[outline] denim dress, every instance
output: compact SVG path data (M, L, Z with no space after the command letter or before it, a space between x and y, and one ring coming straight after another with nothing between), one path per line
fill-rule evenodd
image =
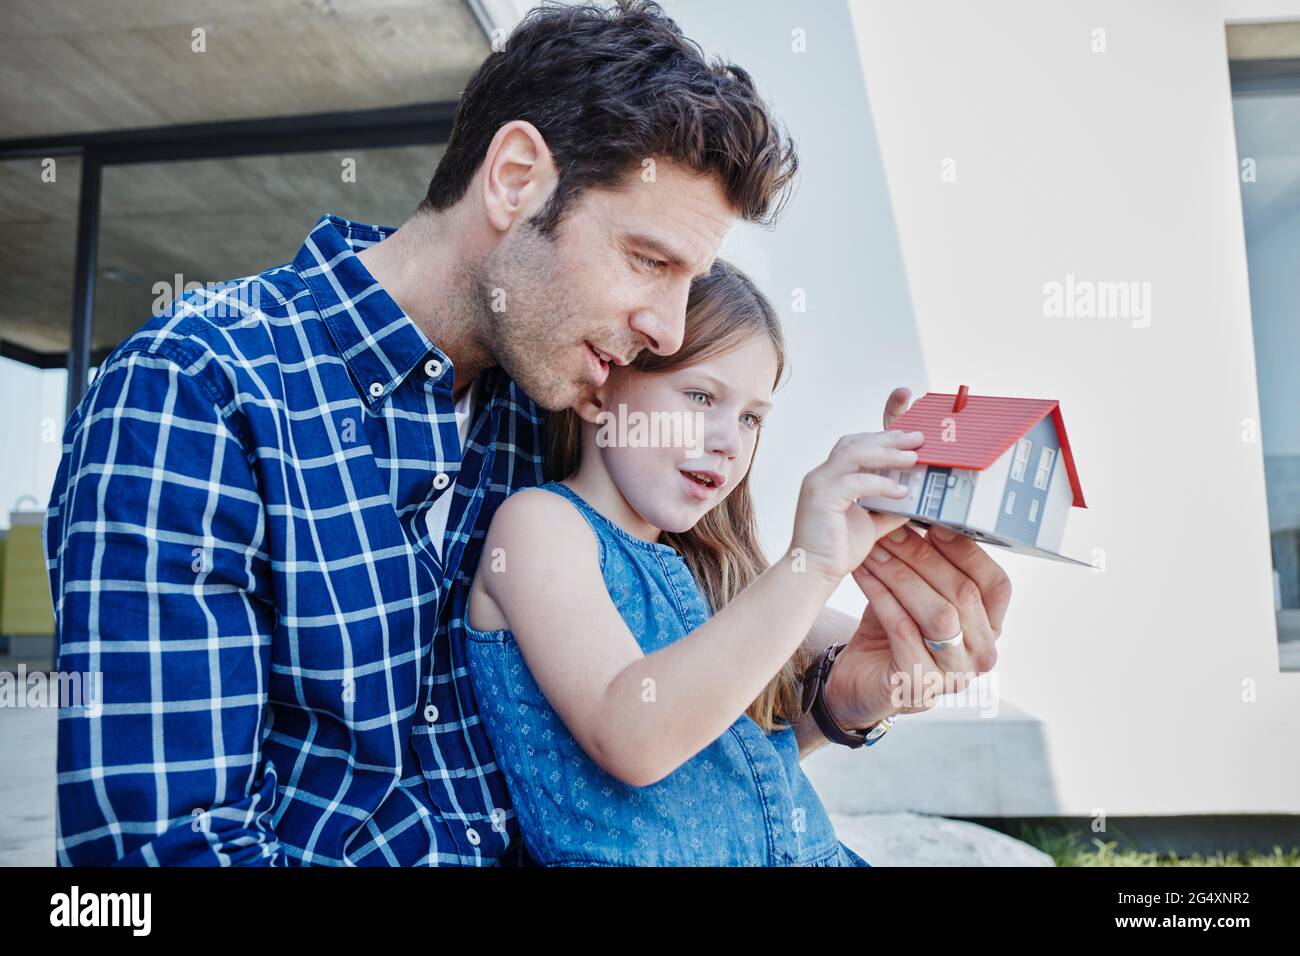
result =
M660 781L646 787L632 787L609 774L587 755L541 693L510 630L479 631L469 626L466 606L455 608L462 619L467 664L480 715L505 778L524 845L524 863L557 866L867 866L871 865L838 840L822 803L800 766L797 741L792 726L769 734L743 714L720 737ZM567 498L583 514L596 536L605 586L633 636L647 656L673 643L703 624L712 613L683 558L672 546L641 540L607 519L567 486L552 481L539 487Z

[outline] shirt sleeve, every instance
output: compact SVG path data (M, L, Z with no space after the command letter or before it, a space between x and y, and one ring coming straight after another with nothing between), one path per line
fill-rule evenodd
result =
M45 525L45 547L55 609L59 674L82 676L83 706L60 706L57 751L57 862L61 865L285 865L272 823L277 770L259 754L266 719L271 641L275 625L263 503L248 453L222 413L216 390L191 371L202 363L174 360L154 351L120 351L110 359L69 421Z

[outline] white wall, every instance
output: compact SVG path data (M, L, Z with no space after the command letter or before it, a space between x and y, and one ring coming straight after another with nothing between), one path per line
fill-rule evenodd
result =
M1010 477L1011 468L1017 445L1013 444L988 467L979 474L966 523L971 527L996 533L999 513L1005 499L1005 490ZM1003 552L995 550L991 554L999 561Z
M881 429L885 399L895 386L906 385L916 398L926 390L927 380L887 185L854 44L849 10L841 1L793 4L779 0L727 0L670 0L663 4L689 38L747 70L797 143L800 163L799 187L774 231L739 223L727 236L720 253L752 275L780 312L789 349L787 378L765 423L752 479L761 530L769 555L788 548L800 483L807 472L824 460L840 435ZM866 600L849 578L833 599L840 608L859 614Z
M1038 534L1038 543L1040 547L1059 552L1066 528L1069 526L1070 516L1074 513L1073 502L1073 491L1070 485L1067 469L1060 465L1054 470L1041 517L1041 527Z
M1104 551L1104 573L988 549L1011 575L1015 591L993 684L1008 732L990 741L982 715L955 729L951 710L903 717L888 738L869 752L827 747L809 762L809 771L832 811L913 808L952 814L1155 814L1300 811L1300 674L1279 675L1260 445L1242 442L1242 420L1259 416L1224 20L1300 18L1300 0L1090 0L1071 3L859 0L806 3L666 0L687 35L748 69L800 143L801 188L774 233L738 226L722 252L753 274L783 313L794 372L765 428L753 481L768 551L786 547L799 482L843 432L880 429L881 404L891 387L1019 395L1060 400L1089 510L1071 512L1062 551L1087 558ZM1150 282L1151 322L1145 329L1125 319L1046 319L1042 287L1069 274L1085 280ZM858 614L866 602L850 580L835 594L836 606ZM1106 53L1089 50L1097 27L1106 30ZM957 182L942 182L943 161L955 159ZM794 289L806 290L807 312L793 311Z
M1242 441L1242 421L1259 415L1224 27L1226 19L1300 18L1300 2L952 2L899 3L851 0L862 67L883 154L923 351L935 387L1060 399L1089 510L1072 512L1063 550L1081 557L1104 551L1104 573L993 552L1012 577L1016 594L999 645L1000 695L1041 720L1052 789L1041 812L1131 814L1300 811L1300 674L1279 674L1260 444ZM1131 280L1151 283L1150 326L1123 319L1045 319L1042 287L1069 274L1089 280ZM1089 49L1098 26L1106 31L1106 53ZM940 178L944 159L956 160L957 182ZM906 719L897 738L881 746L906 747Z

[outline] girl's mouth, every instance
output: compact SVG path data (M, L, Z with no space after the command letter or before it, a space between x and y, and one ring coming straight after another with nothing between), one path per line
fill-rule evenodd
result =
M697 500L707 500L720 487L720 483L714 473L706 472L695 472L683 470L680 473L690 495Z

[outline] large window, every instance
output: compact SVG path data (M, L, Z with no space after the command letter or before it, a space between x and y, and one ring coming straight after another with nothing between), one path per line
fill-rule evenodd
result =
M422 197L442 149L431 145L384 149L336 151L113 166L104 170L102 218L93 344L96 355L113 348L189 283L209 284L246 276L291 260L319 216L329 212L369 224L400 225Z
M1233 100L1250 291L1260 413L1257 434L1246 428L1242 438L1261 441L1265 476L1270 531L1273 583L1282 669L1300 671L1300 413L1300 256L1300 58L1233 61Z
M442 147L427 144L174 161L112 164L102 167L93 289L89 381L105 355L188 286L230 280L288 262L321 214L332 213L370 223L399 226L422 198ZM73 156L54 159L32 158L0 162L0 201L7 214L0 250L0 445L7 459L0 471L0 659L24 658L48 667L53 655L53 621L40 527L60 458L67 408L69 350L72 340L78 213L83 161Z

